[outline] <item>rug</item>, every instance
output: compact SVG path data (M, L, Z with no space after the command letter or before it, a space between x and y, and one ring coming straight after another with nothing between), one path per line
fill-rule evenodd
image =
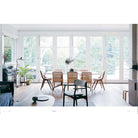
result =
M59 103L59 101L55 101L54 105L52 106L63 106L63 102L60 101ZM82 101L84 102L80 101L78 102L78 106L86 106L86 102ZM73 106L73 102L65 102L65 106L71 106L72 107ZM94 106L96 105L92 102L88 102L88 106Z

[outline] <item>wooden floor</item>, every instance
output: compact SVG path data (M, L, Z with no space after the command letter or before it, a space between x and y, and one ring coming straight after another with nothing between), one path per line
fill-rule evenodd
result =
M126 101L122 98L122 94L123 90L128 90L128 84L105 84L105 91L98 86L95 91L91 92L89 88L88 91L88 96L89 106L130 106L128 103L128 95L127 97L127 101ZM54 106L62 106L62 89L61 87L57 87L54 91L52 94L52 92L49 88L47 84L46 83L44 87L41 91L40 89L41 83L34 83L28 86L20 86L20 87L15 89L14 101L17 102L23 102L28 99L29 94L31 97L36 95L37 93L46 95L50 95L54 96L55 100L55 102ZM65 101L67 106L72 106L72 99L71 99L67 97ZM86 104L84 100L80 100L79 102L78 100L78 106L85 106Z

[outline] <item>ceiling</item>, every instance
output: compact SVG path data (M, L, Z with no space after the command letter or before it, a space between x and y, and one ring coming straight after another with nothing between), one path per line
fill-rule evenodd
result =
M128 31L129 29L129 24L10 24L19 31L44 31L49 30L53 31L60 30L58 31L67 30L71 30L69 31L74 30L78 31L80 30L89 31L87 30L92 31L90 30L95 31Z

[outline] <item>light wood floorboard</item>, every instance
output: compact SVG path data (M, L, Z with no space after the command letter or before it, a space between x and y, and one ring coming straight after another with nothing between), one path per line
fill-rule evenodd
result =
M128 95L127 97L127 101L125 101L122 97L123 90L128 90L128 84L105 84L105 88L106 90L101 89L99 85L98 85L93 93L88 88L88 98L89 104L90 106L94 104L96 106L130 106L128 103ZM38 94L50 95L54 96L55 100L55 106L61 105L62 107L62 87L59 87L55 89L53 93L52 92L46 83L44 87L41 91L40 89L41 83L34 83L28 86L20 86L20 87L15 89L14 101L17 102L17 101L22 102L27 101L28 99L28 97L32 97ZM66 98L66 102L70 103L72 106L72 99L68 98ZM84 102L84 107L85 105L85 100ZM82 102L83 104L83 99ZM71 87L70 89L72 89Z

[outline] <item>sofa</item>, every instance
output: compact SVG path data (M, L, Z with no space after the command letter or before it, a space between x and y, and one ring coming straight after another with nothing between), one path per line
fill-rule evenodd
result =
M0 81L0 106L13 106L14 100L14 82L12 82Z

